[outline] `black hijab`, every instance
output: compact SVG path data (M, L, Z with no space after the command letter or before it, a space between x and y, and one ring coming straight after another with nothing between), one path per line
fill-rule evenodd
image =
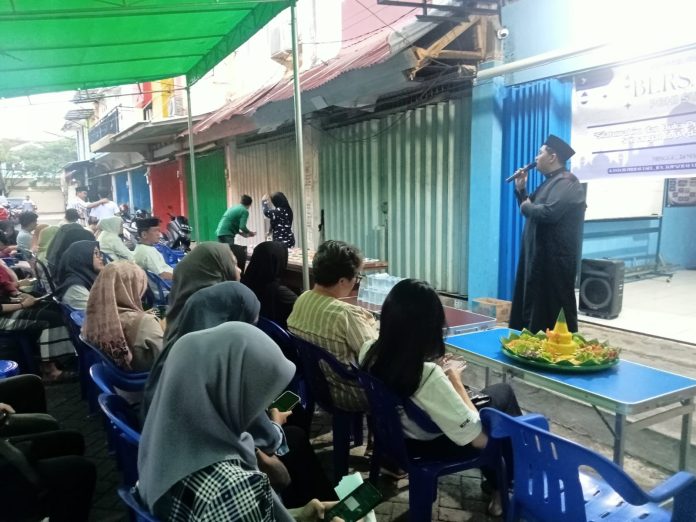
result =
M55 294L58 299L62 299L66 292L71 286L76 285L82 286L90 290L98 274L94 269L94 250L99 247L99 243L94 240L81 240L71 244L61 256L56 275L57 288Z
M297 296L280 282L280 277L287 268L288 260L288 250L282 243L268 241L260 244L255 247L249 264L242 278L242 282L252 290L261 303L261 316L272 320L284 326L291 311Z
M49 270L56 276L60 260L70 245L78 241L94 241L95 238L93 233L85 229L77 223L62 225L50 244L46 254L46 258Z

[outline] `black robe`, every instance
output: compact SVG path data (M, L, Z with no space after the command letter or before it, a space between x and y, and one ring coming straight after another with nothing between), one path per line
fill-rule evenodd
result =
M529 196L530 202L525 203L526 191L517 193L520 209L526 220L517 272L509 326L514 329L526 328L534 332L553 328L559 312L563 307L570 331L577 332L577 307L574 289L579 258L581 253L584 216L586 207L584 190L576 177L564 169L551 174L537 190Z

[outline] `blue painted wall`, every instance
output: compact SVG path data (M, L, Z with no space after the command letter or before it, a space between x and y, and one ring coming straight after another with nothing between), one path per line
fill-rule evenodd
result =
M123 203L130 205L128 186L128 173L124 172L116 175L115 178L116 194L114 194L114 200L118 205L125 204Z
M673 207L663 209L663 229L660 250L665 262L676 264L689 269L696 269L696 207Z

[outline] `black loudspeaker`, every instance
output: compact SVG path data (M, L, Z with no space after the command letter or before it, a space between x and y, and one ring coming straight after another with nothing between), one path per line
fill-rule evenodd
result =
M623 261L606 259L582 259L581 264L579 306L579 311L587 315L607 319L612 319L618 316L622 307L625 265Z

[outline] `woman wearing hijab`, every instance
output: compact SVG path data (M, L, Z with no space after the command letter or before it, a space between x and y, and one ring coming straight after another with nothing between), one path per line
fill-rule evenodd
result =
M72 243L61 257L56 276L57 289L54 296L63 303L77 310L85 310L91 288L97 276L104 266L98 242L94 240L89 241L85 240Z
M295 239L292 230L293 216L293 212L285 195L281 192L276 192L271 195L270 199L272 206L268 203L268 196L266 193L262 198L262 206L264 215L270 219L272 236L273 241L281 243L287 248L292 248L295 244Z
M133 261L134 257L133 252L129 250L123 242L120 236L123 228L123 221L120 217L115 216L111 217L103 218L99 221L99 228L101 232L98 237L99 246L101 251L109 256L114 260L119 259L123 259Z
M144 394L141 410L142 418L146 415L157 386L163 367L173 345L179 338L188 333L213 327L228 321L240 321L252 324L256 323L258 319L260 306L258 300L250 290L241 283L234 281L230 281L212 285L195 292L187 301L181 312L177 317L176 327L172 327L167 316L167 333L162 353L158 356L152 368L144 390ZM229 250L225 244L218 243L221 245ZM201 247L197 246L194 251Z
M54 303L47 301L40 301L29 295L19 293L16 275L0 259L0 330L7 331L20 331L36 338L41 359L41 372L45 381L53 382L73 377L72 372L62 372L55 364L60 360L74 355L74 350L69 338L69 333L64 325L62 315Z
M258 469L258 447L253 437L253 428L258 419L265 417L265 409L286 387L295 373L295 366L285 358L276 344L262 332L253 326L237 321L183 336L174 345L163 369L161 379L143 429L138 453L139 493L149 510L162 520L271 521L290 521L296 519L319 520L328 506L314 500L299 510L287 511L274 494L267 476Z
M118 366L125 371L148 371L162 350L163 332L159 319L143 310L141 299L147 288L147 278L145 272L134 263L121 261L107 264L96 279L89 293L82 332L86 340L97 347Z
M277 323L287 330L287 319L291 312L294 304L298 296L287 287L281 284L280 277L288 266L288 251L283 245L274 241L260 243L255 247L249 264L242 278L242 282L254 292L261 304L261 310L260 315Z
M69 223L61 226L53 239L48 246L46 256L49 271L55 275L58 269L59 261L70 245L78 241L95 241L94 235L77 223Z
M32 233L32 245L31 250L35 255L38 250L38 243L39 237L42 231L46 229L50 225L44 224L38 224Z
M238 281L240 276L234 255L226 244L214 242L203 242L198 245L177 264L174 270L173 283L169 299L170 306L167 311L167 323L165 333L165 344L167 344L171 333L179 328L179 317L189 297L199 290L223 281Z
M60 229L61 228L57 226L51 225L41 230L38 235L36 255L37 259L45 263L46 259L47 251L51 243Z

